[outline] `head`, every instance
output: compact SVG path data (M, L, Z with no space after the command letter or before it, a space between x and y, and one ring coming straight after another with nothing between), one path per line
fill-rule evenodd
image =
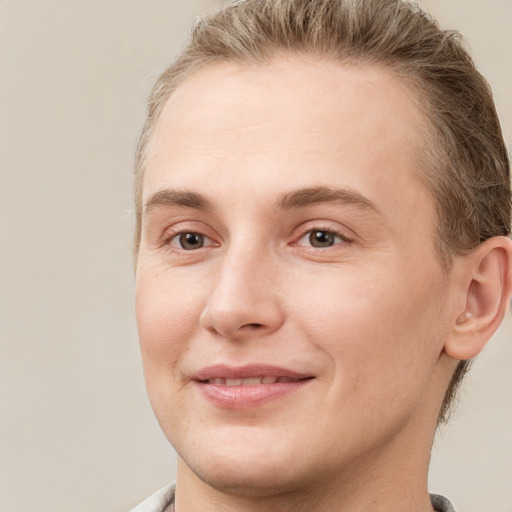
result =
M399 0L369 0L362 2L347 0L324 0L312 2L301 0L246 0L233 4L198 21L188 44L172 65L160 75L151 94L147 118L137 148L135 172L135 202L136 208L135 259L140 245L142 210L142 192L148 149L157 121L166 102L180 84L189 76L200 69L215 62L248 63L263 65L279 55L299 54L308 55L323 61L379 65L386 68L411 88L425 117L423 152L418 168L419 175L431 192L436 209L436 248L440 263L446 272L450 271L453 257L468 253L490 237L509 234L511 211L510 169L507 151L502 136L489 85L475 67L458 33L440 29L436 22L413 3ZM459 363L446 394L439 417L440 421L446 420L457 389L469 366L469 359Z
M246 0L229 6L197 23L190 44L156 83L137 153L136 192L137 315L149 394L164 431L193 472L220 485L249 485L251 462L272 445L258 476L262 489L280 485L280 491L314 471L326 477L339 473L338 460L352 461L351 472L368 457L389 455L398 438L409 440L444 416L466 366L500 322L511 289L509 232L510 210L509 164L488 85L478 73L456 34L444 32L412 4L393 0L364 1ZM276 378L275 371L284 371L284 382L265 388L263 380L238 395L224 387L224 378ZM291 464L298 445L303 449L301 464ZM488 289L504 284L498 301ZM288 461L289 479L281 474L281 461ZM308 445L311 428L316 428L316 440ZM250 408L239 398L249 393ZM401 456L414 450L405 443Z

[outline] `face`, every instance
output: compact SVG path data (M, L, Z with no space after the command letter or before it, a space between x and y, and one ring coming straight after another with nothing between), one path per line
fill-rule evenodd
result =
M143 187L143 230L137 270L137 317L148 393L160 425L180 456L180 464L206 482L223 489L290 489L321 476L340 475L366 460L380 460L393 443L424 435L435 422L435 409L441 399L435 377L443 344L447 287L434 249L435 215L432 198L418 176L423 120L410 90L389 72L379 68L314 62L300 57L278 60L266 66L215 64L190 76L167 102L156 128Z

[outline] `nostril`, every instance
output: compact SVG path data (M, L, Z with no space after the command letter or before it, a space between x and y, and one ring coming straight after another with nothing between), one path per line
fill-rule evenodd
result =
M263 324L257 323L250 323L245 325L241 327L246 328L253 330L259 329L263 327Z

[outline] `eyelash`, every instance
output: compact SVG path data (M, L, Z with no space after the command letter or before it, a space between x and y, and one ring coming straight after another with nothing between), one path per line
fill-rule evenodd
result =
M334 247L338 245L346 243L350 244L353 240L345 235L345 234L327 227L314 227L303 232L291 245L308 248L310 250L320 251ZM190 253L206 247L214 247L219 245L210 237L199 231L189 230L182 230L180 231L171 233L163 239L161 245L169 247L174 252L179 252L184 251ZM187 249L183 245L185 241L181 238L188 235L200 237L202 241L200 247ZM316 246L312 245L312 237L314 233L327 235L327 243L332 245ZM310 245L304 245L300 242L308 238ZM320 239L319 244L323 243Z
M332 245L329 245L321 247L316 247L313 245L306 246L310 249L317 250L328 249L341 244L346 243L350 243L354 241L341 232L327 227L314 227L309 229L302 234L293 245L303 246L299 243L304 239L308 238L311 243L311 238L314 233L321 233L331 235L333 239L332 241Z
M182 250L189 251L195 250L191 248L187 250L183 245L183 240L181 240L182 237L192 235L190 236L200 237L202 240L201 246L198 248L208 247L216 245L211 238L199 232L193 231L184 231L177 233L171 237L168 243L172 246ZM176 241L180 244L180 248L172 242Z
M219 245L214 239L204 234L201 230L193 229L181 229L177 231L172 230L164 234L164 235L160 241L159 246L167 249L174 253L191 253L195 252L199 249L206 247L213 247ZM189 235L194 235L202 238L202 245L196 249L191 248L187 250L182 244L180 238Z

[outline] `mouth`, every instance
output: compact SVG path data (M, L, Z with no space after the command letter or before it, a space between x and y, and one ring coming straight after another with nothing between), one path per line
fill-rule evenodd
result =
M289 377L283 377L285 376L278 377L266 376L264 377L238 378L213 378L200 381L200 383L224 386L256 386L265 384L286 383L295 382L313 377L307 377L303 379L298 378L296 379Z
M286 396L299 390L307 383L313 380L314 376L308 375L285 368L262 365L251 365L239 367L220 365L205 368L198 372L192 379L201 392L202 396L210 403L217 407L228 409L243 409L256 407Z

